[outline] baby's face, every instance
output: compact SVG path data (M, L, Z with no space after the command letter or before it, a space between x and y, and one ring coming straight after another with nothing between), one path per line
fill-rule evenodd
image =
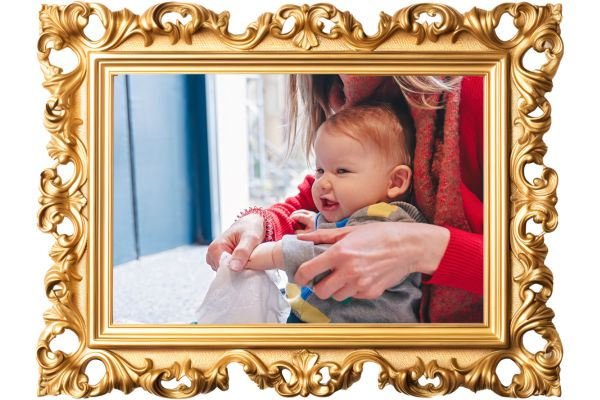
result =
M378 202L392 200L387 197L390 181L390 175L394 166L382 155L376 145L368 142L362 143L348 135L331 133L325 127L320 129L315 144L316 179L312 187L312 197L317 208L328 222L336 222L348 217L359 209Z

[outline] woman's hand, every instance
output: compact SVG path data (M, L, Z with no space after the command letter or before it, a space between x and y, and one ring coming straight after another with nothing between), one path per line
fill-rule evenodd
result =
M305 233L311 232L315 230L315 220L317 213L305 209L301 209L295 211L290 214L290 218L298 222L304 226L304 229L300 229L295 231L296 234Z
M253 250L263 241L264 235L264 220L259 214L248 214L237 221L209 245L206 256L206 261L214 271L218 268L221 254L225 252L232 254L232 258L229 265L232 270L237 271L242 270L246 264Z
M319 298L326 299L332 296L339 301L352 297L362 299L376 299L386 290L398 284L407 275L414 272L419 272L431 275L437 268L445 252L450 236L448 229L436 225L405 222L379 222L335 229L324 229L305 234L298 235L298 239L312 241L316 244L333 244L325 252L301 265L296 272L294 279L299 285L305 285L321 273L329 270L333 271L314 286L313 291Z

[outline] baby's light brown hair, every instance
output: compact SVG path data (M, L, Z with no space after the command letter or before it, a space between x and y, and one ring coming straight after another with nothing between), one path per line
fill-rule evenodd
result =
M412 156L414 149L414 128L412 118L408 112L394 107L387 103L373 103L346 108L332 115L322 123L317 132L325 128L339 134L345 134L361 142L369 141L375 145L388 162L398 165L412 165Z

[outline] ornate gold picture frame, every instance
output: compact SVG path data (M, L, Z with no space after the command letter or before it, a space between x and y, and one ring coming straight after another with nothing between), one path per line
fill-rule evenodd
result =
M556 172L542 163L546 148L542 138L550 126L550 105L546 99L564 50L560 36L561 5L502 4L490 11L475 8L463 14L445 5L421 4L403 8L392 16L382 13L377 33L369 37L352 15L327 4L282 7L274 13L265 12L240 35L228 31L229 12L218 14L195 4L160 3L138 16L127 10L112 11L99 4L75 3L64 6L43 6L40 12L41 30L37 51L50 96L45 109L45 125L52 137L47 149L55 164L41 173L39 228L57 239L50 252L54 263L45 277L46 294L52 306L44 315L46 325L38 343L39 395L66 394L77 397L97 396L115 389L128 393L137 387L164 397L181 398L228 387L227 364L239 361L248 375L261 388L271 387L283 395L328 395L359 380L365 361L380 365L379 386L393 385L400 392L423 397L449 393L462 386L473 390L490 389L504 396L560 395L559 368L563 348L552 321L555 313L545 305L553 290L552 272L543 264L547 251L543 236L557 226ZM482 75L485 79L485 235L484 324L420 324L403 327L362 324L329 326L191 325L113 325L111 319L111 260L112 84L114 75L133 73L340 73L392 75ZM49 61L52 50L71 49L79 61L73 71L64 72ZM510 359L521 369L509 386L502 385L495 371L499 361ZM78 347L71 353L51 349L51 342L67 329L77 335ZM500 40L495 31L503 14L512 16L517 32L511 40ZM93 359L103 362L107 372L97 384L90 385L84 370ZM547 341L544 350L532 354L523 344L523 336L533 330ZM548 61L536 71L525 68L522 58L530 50L544 53ZM99 17L106 31L95 41L83 32L91 15ZM192 384L169 389L162 382L186 376ZM532 163L542 167L541 176L528 180L524 169ZM168 12L191 18L187 23L162 22ZM58 226L67 218L73 226L73 233L59 233ZM59 166L73 163L72 176L60 176ZM421 376L440 379L438 385L418 383ZM528 221L542 225L540 234L529 233ZM442 20L429 24L418 19L424 13ZM324 27L323 18L335 24L330 30ZM294 16L294 23L284 30L284 22ZM322 368L328 369L329 379L323 382Z

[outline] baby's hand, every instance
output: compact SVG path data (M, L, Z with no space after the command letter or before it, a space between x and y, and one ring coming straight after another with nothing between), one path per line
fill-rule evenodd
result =
M289 217L303 225L304 225L304 229L299 229L294 232L297 234L302 233L306 233L311 232L315 230L315 219L317 214L312 211L301 209L302 210L297 210L293 212Z

